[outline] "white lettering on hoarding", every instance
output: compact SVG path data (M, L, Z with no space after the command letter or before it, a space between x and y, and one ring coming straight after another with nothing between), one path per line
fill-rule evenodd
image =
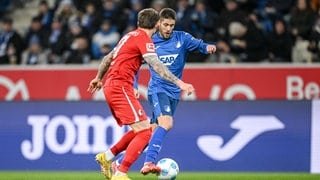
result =
M185 101L196 101L197 99L196 95L196 91L191 94L189 96L187 93L183 92L182 91L181 99Z
M92 100L97 101L104 101L105 99L104 92L103 94L103 89L101 89L99 90L93 94L92 99Z
M76 138L76 129L75 129L73 124L69 119L69 118L63 115L60 115L53 117L49 122L45 130L45 137L46 143L49 149L53 152L57 154L62 154L66 153L71 149L75 142ZM62 143L58 142L58 136L57 138L58 132L58 127L62 127L65 133L64 139Z
M119 127L115 122L114 118L111 116L107 117L106 119L100 116L94 115L89 118L86 116L80 115L76 115L74 116L73 117L73 121L78 129L78 132L81 132L81 134L78 134L77 138L78 138L76 143L72 150L73 153L78 154L94 153L102 151L104 151L108 145L106 144L107 134L106 132L109 130L113 133L111 137L113 139L111 143L117 142L118 138L122 136L124 132L124 128ZM93 141L91 146L89 143L89 132L92 127L93 131Z
M28 89L24 80L22 79L18 80L16 83L16 84L8 78L0 75L0 86L3 86L7 88L8 90L8 92L6 96L5 95L5 100L8 101L12 101L16 97L18 93L21 93L22 100L29 100L29 94Z
M238 153L249 143L260 135L266 132L271 131L277 130L285 128L284 124L277 118L271 115L259 115L252 116L244 115L240 116L231 123L231 128L239 130L228 142L224 142L223 137L216 135L203 135L197 138L197 144L199 148L203 153L209 157L214 160L221 161L226 161L234 157Z
M42 155L44 150L44 140L43 142L44 136L44 128L47 123L49 120L48 116L44 115L39 115L35 116L29 116L28 119L28 124L32 126L32 141L26 140L23 141L21 145L21 151L23 155L26 159L33 160L39 159Z
M65 98L65 100L70 101L77 101L81 100L81 97L80 92L78 87L74 85L72 85L68 87L67 90Z
M312 99L318 99L320 96L320 89L319 85L315 82L311 82L304 84L305 83L302 78L303 77L297 76L288 76L286 79L286 91L287 99L289 100L293 100Z
M115 122L112 116L107 117L106 119L100 116L75 115L71 118L64 115L56 115L51 118L47 115L29 115L27 120L32 129L32 136L31 140L24 140L21 144L21 150L22 154L26 159L33 160L40 159L44 153L45 145L52 152L58 154L64 154L70 152L74 154L81 154L96 153L107 149L108 145L106 141L107 137L107 132L109 132L111 138L110 144L112 144L118 140L125 132L125 128L119 127ZM64 136L62 138L62 142L58 137L58 128L64 132ZM92 143L88 140L92 131Z
M221 86L219 85L214 85L214 87L213 85L209 96L210 98L210 100L218 100L219 98L219 96L221 92Z
M303 79L298 76L288 76L287 79L286 83L287 87L287 99L292 100L299 100L303 99Z
M226 100L232 100L233 97L238 94L242 94L245 95L248 100L254 100L256 97L254 92L249 86L242 84L235 84L227 88L224 94L223 99Z
M243 84L234 84L226 88L225 92L221 92L221 86L219 85L213 85L210 94L210 100L218 100L221 94L222 96L223 100L232 100L235 96L240 94L245 96L248 100L255 100L256 98L255 92L254 92L250 86ZM220 93L224 93L222 94Z
M198 93L191 96L182 95L181 100L196 100L198 99L197 95L212 100L226 100L239 99L238 95L240 95L246 98L244 99L253 100L267 97L261 96L256 97L256 93L267 91L269 87L272 91L272 92L268 98L285 98L289 100L316 99L320 99L320 83L314 80L306 80L311 77L301 74L303 75L280 75L286 80L285 84L286 88L285 93L285 97L283 97L282 86L277 78L275 80L279 87L273 85L272 80L267 82L270 87L267 84L265 88L253 89L261 83L253 82L249 84L239 83L235 81L231 81L230 84L223 85L219 84L212 84L209 94L203 94L206 87L202 86L196 87ZM69 83L71 84L66 87L59 86L55 92L44 92L39 96L35 87L36 84L28 81L28 85L24 79L19 79L15 81L6 76L0 75L0 87L3 87L9 91L6 94L2 93L2 97L7 101L11 101L17 99L18 95L23 100L52 98L51 94L58 99L64 98L62 99L69 101L75 101L82 100L82 96L86 96L81 90L80 85ZM92 100L105 100L102 90L92 96ZM142 97L147 98L147 87L140 84L139 89L142 93ZM61 97L60 93L56 93L63 91L65 97ZM29 91L33 91L32 98ZM275 91L275 89L279 89L279 91ZM34 87L29 89L28 87Z

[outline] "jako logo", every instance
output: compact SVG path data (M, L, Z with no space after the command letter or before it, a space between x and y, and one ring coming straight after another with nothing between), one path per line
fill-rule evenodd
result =
M266 115L264 116L240 116L231 123L231 128L239 130L229 141L224 143L222 137L217 135L205 135L198 137L197 144L201 151L209 157L215 160L220 161L226 161L232 158L239 152L249 143L255 138L262 134L266 132L271 131L277 130L286 128L285 126L280 120L273 116Z
M176 58L177 58L178 54L170 54L172 55L167 55L159 56L160 61L165 65L170 65L175 62Z
M70 118L64 115L57 115L50 118L48 115L29 115L27 122L32 128L32 133L31 140L24 140L21 144L21 152L24 157L29 160L36 160L41 158L44 153L45 146L52 152L58 154L64 154L71 151L74 154L91 154L103 151L108 148L107 141L108 139L110 145L113 144L125 133L126 129L118 126L115 122L112 116L105 118L98 116L75 115ZM58 132L64 131L64 133L58 133ZM88 140L92 138L92 142ZM64 136L59 135L60 134L64 134Z

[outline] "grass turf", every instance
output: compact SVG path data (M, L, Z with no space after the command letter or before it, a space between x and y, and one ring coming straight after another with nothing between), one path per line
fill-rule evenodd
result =
M179 180L320 180L320 174L296 173L246 173L224 172L180 172L177 178ZM88 171L52 171L0 171L0 179L7 180L40 180L44 179L49 180L57 180L55 179L64 180L75 180L73 179L82 180L104 180L103 176L98 172ZM129 177L134 180L155 180L157 179L155 175L150 175L144 176L136 172L132 172L134 173L129 173Z

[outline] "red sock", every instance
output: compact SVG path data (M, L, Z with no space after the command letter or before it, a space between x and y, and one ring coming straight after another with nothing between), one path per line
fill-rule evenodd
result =
M123 137L110 149L113 154L114 155L116 156L117 155L123 151L127 148L129 144L136 135L133 131L134 130L132 130L128 131L125 135L124 133Z
M140 131L139 131L130 143L127 148L124 157L123 161L122 161L120 166L119 169L122 172L127 173L132 164L135 162L143 151L144 148L148 143L150 139L152 131L150 130L152 129L148 129Z

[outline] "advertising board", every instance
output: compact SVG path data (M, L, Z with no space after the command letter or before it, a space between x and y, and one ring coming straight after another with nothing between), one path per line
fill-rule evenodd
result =
M182 101L177 110L174 123L174 128L169 133L159 157L169 157L175 159L179 164L182 171L277 171L320 172L320 131L319 127L320 121L320 101ZM0 102L0 139L1 145L0 152L0 170L96 170L98 167L94 160L95 154L106 149L116 142L127 129L127 127L120 128L115 123L106 104L100 101L78 101L74 102L58 101L35 101L19 102ZM134 166L133 170L138 170L143 164L143 155ZM144 101L143 105L149 110L148 106Z
M267 99L276 100L304 100L319 99L320 95L320 66L312 65L314 66L260 66L225 66L221 67L209 66L187 66L183 75L184 80L193 84L196 90L192 96L182 95L181 100L209 100L213 101L218 100L263 100ZM70 101L87 100L104 100L103 92L92 95L86 91L90 80L95 76L96 68L85 68L76 66L72 68L41 68L37 67L31 68L16 68L0 69L0 100L12 101L13 100L66 100ZM147 88L149 77L148 68L142 68L139 73L139 89L144 100L147 96Z

